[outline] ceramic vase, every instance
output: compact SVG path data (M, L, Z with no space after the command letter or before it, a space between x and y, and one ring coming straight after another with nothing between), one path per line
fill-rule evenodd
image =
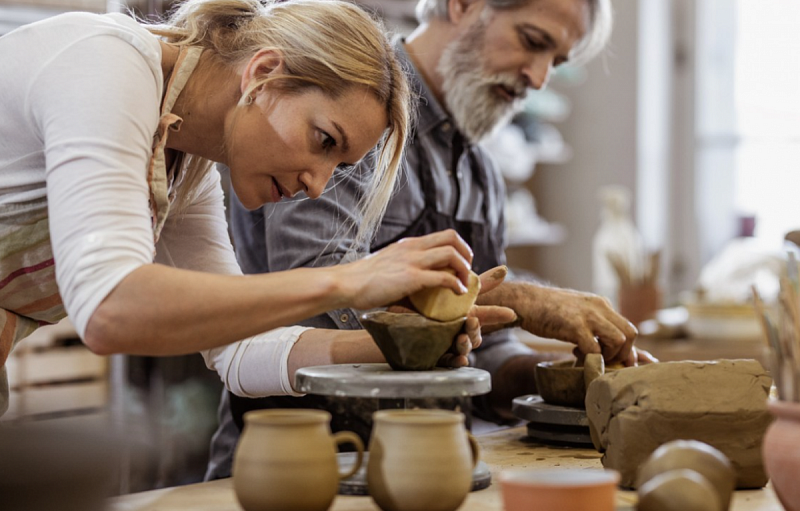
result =
M474 439L465 429L463 413L440 410L381 410L373 415L373 428L367 472L367 480L370 494L378 506L385 511L454 511L460 506L471 488L473 471L478 459L478 446Z
M800 485L798 485L798 474L800 474L800 403L770 400L767 405L775 420L766 431L763 444L763 456L765 468L772 481L772 485L782 504L787 511L800 511Z
M233 470L232 474L235 494L244 511L323 511L329 508L337 492L339 480L355 473L361 465L363 454L363 445L359 437L351 432L339 432L332 436L329 425L331 417L330 413L320 410L287 410L276 409L251 411L244 415L245 425L234 455ZM357 462L348 473L340 474L337 463L336 445L345 442L354 444L358 451Z

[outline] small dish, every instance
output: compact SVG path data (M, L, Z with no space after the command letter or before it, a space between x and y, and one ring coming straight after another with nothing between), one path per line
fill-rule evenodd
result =
M686 329L693 338L730 341L759 341L763 335L762 329L753 304L702 302L685 303L688 314L688 320L686 324Z
M584 367L575 365L575 359L541 362L534 368L534 377L539 394L546 403L557 405L584 408L585 394Z
M501 472L499 478L505 511L528 511L532 509L567 511L614 511L617 486L620 479L619 473L613 470L603 469L509 469Z
M429 319L417 313L395 313L383 311L374 311L363 314L360 318L361 323L370 334L391 367L396 370L416 371L433 369L441 357L451 346L455 338L462 330L466 317L444 322Z

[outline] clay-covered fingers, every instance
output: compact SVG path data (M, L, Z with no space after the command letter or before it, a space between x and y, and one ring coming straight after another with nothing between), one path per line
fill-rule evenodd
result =
M476 317L468 317L464 325L464 332L459 334L454 341L451 349L440 358L438 365L445 367L463 367L469 364L468 354L474 349L479 347L482 341L480 323Z
M653 363L658 363L659 361L657 358L647 351L643 349L634 346L631 351L633 360L635 361L635 365L645 365Z
M610 364L617 363L621 363L625 364L630 360L633 353L633 344L638 333L635 327L629 322L620 316L615 315L622 320L614 323L608 322L614 325L610 328L606 329L606 334L598 334L597 337L602 347L602 351L605 361Z
M595 318L590 327L592 336L596 339L604 359L608 363L623 362L628 359L635 336L629 336L612 322L605 318Z
M500 285L505 279L508 274L508 267L501 265L488 270L480 275L481 288L480 295L488 292Z
M465 332L468 338L470 345L470 349L475 349L479 347L482 341L481 328L481 324L478 318L470 315L465 322ZM468 356L468 353L464 354Z
M456 338L450 350L439 359L438 365L444 367L453 367L455 368L469 366L469 361L468 356L472 348L472 341L467 333L461 333Z
M500 306L480 305L475 305L470 309L468 321L472 318L476 319L479 323L483 333L489 333L506 327L515 323L518 319L516 312L512 309Z

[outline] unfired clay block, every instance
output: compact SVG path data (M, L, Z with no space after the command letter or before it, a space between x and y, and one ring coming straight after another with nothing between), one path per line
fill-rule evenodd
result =
M621 486L635 487L638 468L657 447L666 442L677 439L692 439L704 442L722 451L731 461L736 471L738 488L764 487L768 479L762 466L761 447L764 432L772 420L766 406L771 380L756 360L722 360L711 362L671 362L628 368L606 374L592 382L587 391L586 408L595 447L604 454L602 462L605 467L618 470L621 474Z
M468 292L462 295L458 295L448 288L441 287L424 289L409 296L410 301L421 314L428 318L440 321L449 321L466 316L470 309L474 304L481 287L479 276L473 272L470 272L468 288Z

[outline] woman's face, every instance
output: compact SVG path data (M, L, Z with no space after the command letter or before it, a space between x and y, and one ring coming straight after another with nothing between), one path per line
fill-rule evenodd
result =
M364 157L379 141L388 123L385 107L367 87L354 86L335 100L315 88L299 94L281 94L266 86L254 93L253 104L237 108L226 132L226 153L233 189L246 209L254 210L268 202L274 202L302 191L312 198L319 197L336 167L354 164Z

